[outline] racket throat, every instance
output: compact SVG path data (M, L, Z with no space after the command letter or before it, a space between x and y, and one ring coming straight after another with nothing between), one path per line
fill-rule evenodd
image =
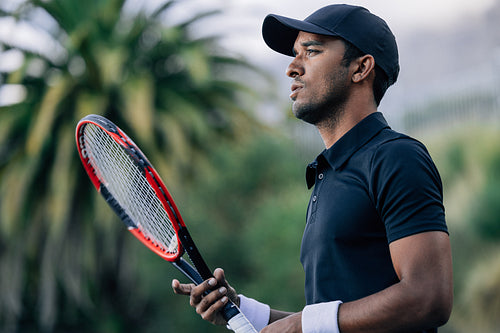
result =
M172 262L173 265L187 277L190 281L196 285L197 285L201 284L204 280L203 279L197 271L187 262L181 257L178 261Z
M186 227L180 227L177 233L178 233L179 239L183 247L196 269L199 273L204 281L205 280L213 276L212 273L203 259L195 244L190 235Z

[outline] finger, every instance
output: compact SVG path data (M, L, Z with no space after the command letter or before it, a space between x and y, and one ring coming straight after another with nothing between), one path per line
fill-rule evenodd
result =
M190 302L191 306L196 307L199 302L204 298L206 293L211 291L213 288L217 286L217 280L213 278L210 278L199 285L192 288L190 294Z
M217 316L221 310L226 304L228 302L228 298L229 297L225 296L219 300L212 305L202 316L203 320L207 320L215 323L217 320Z
M197 310L200 314L207 311L209 308L221 299L226 296L228 290L224 287L219 287L218 289L211 292L205 296L201 299L197 306Z
M194 288L194 284L181 284L177 279L173 279L172 282L172 286L174 293L181 295L189 295L191 294L191 290Z
M214 276L218 283L219 284L227 287L227 282L225 278L225 274L223 269L221 268L216 268L214 271Z
M239 306L239 298L237 293L235 289L230 286L228 282L225 278L225 273L223 269L222 268L218 268L214 270L214 276L218 282L218 285L226 287L228 290L227 296L228 296L230 300L238 306Z
M227 291L225 287L222 287L215 291L214 291L205 297L201 301L195 311L205 320L212 322L216 322L218 318L217 317L220 311L228 301L228 297L225 294Z

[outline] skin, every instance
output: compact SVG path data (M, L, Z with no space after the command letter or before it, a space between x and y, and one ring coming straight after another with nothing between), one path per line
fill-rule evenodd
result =
M339 307L338 323L341 333L358 332L417 332L430 327L437 327L446 323L450 315L453 301L452 264L450 244L448 234L437 231L417 234L394 241L389 246L393 266L401 281L373 295L351 302L344 303ZM293 81L291 88L292 109L296 117L316 126L327 149L331 146L361 120L377 110L372 91L375 61L372 56L366 55L355 60L347 66L342 65L345 44L337 38L300 32L294 44L294 58L285 72ZM175 293L189 296L191 304L202 318L215 324L226 324L218 312L229 298L238 305L239 300L235 291L227 282L222 269L217 269L214 273L215 279L208 280L199 286L183 284L176 280L171 283ZM301 312L295 313L284 312L272 309L269 324L261 333L286 332L302 332L301 319ZM206 290L213 290L209 295L202 296Z

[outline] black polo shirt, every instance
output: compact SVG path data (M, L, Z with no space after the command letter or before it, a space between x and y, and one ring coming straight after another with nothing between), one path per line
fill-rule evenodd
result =
M307 221L301 247L301 259L305 272L305 293L307 305L334 300L347 302L370 295L398 282L389 254L389 242L414 234L427 231L447 231L442 201L442 185L437 169L423 144L407 136L391 130L381 113L374 113L365 118L347 133L329 149L324 151L308 166L306 176L309 189L314 185L307 211Z

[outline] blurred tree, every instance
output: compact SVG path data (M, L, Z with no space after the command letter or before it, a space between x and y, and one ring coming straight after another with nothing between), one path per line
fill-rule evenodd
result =
M222 266L229 281L239 292L285 310L298 310L304 306L304 280L302 267L299 260L300 241L305 223L305 213L309 192L306 187L304 177L305 165L298 158L297 145L291 140L263 130L260 135L241 140L238 145L222 144L212 154L213 168L207 168L195 176L196 190L174 193L184 218L192 226L191 232L211 269ZM215 327L197 318L184 297L174 295L167 300L163 299L155 304L160 313L171 313L182 326L172 332L221 332L228 331L223 327ZM170 284L164 283L165 295L171 295ZM161 323L163 318L157 317L154 322ZM140 276L145 282L152 277ZM187 280L181 276L180 281Z
M498 254L500 250L500 212L498 203L500 199L500 153L498 124L480 125L467 123L467 128L441 134L430 146L430 150L442 175L444 186L445 207L446 207L454 260L454 275L455 303L449 327L453 327L455 332L497 332L499 326L500 300L500 263Z
M476 200L472 201L470 212L470 221L474 229L483 240L500 242L500 155L500 146L494 151L493 151L487 160L482 161L483 166L485 173L485 181L477 196Z
M231 281L242 284L252 296L272 303L281 298L286 298L283 304L275 303L276 306L287 305L291 303L302 304L304 300L302 269L299 259L299 251L309 193L305 185L304 176L305 166L297 158L297 148L292 141L263 132L260 137L246 141L230 152L218 150L213 156L214 160L218 167L216 172L207 173L199 180L200 190L189 198L183 198L184 203L190 203L185 209L192 223L197 223L197 231L202 235L212 230L228 243L222 243L215 237L207 245L207 259L226 269L228 276L235 276ZM297 288L284 295L280 289L285 284L290 284ZM189 207L206 207L202 210L191 210Z
M241 94L249 92L245 87L222 76L229 66L237 70L249 65L242 61L215 53L216 38L194 39L188 34L190 26L213 12L199 14L175 25L162 25L162 18L175 2L168 1L151 13L126 11L125 0L28 0L0 12L16 29L29 29L38 43L26 44L15 38L0 40L0 51L21 50L24 64L14 70L1 73L0 83L23 85L26 97L18 104L0 107L0 311L0 330L4 332L74 330L112 332L137 331L147 318L145 314L148 305L142 292L130 292L136 269L136 255L126 255L124 249L136 249L124 237L123 229L103 202L94 193L77 157L74 139L74 129L78 120L90 113L102 114L114 121L134 138L164 177L177 180L171 186L187 183L198 170L208 165L208 155L214 144L227 138L236 139L249 133L256 123L239 105Z
M460 299L459 309L459 313L462 317L460 321L461 332L472 332L495 333L499 331L500 323L500 257L498 254L499 249L498 246L492 251L493 255L483 258L474 264L469 272L467 282L468 282Z

